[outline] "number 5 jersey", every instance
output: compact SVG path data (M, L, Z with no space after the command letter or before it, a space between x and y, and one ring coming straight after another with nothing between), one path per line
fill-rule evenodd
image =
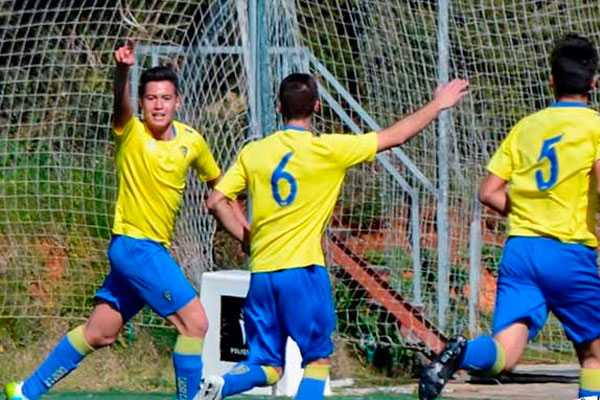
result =
M581 103L558 102L547 108L524 118L515 125L491 159L487 167L489 172L509 182L509 194L511 205L509 216L509 236L551 237L567 243L578 243L593 247L598 245L595 230L596 225L595 216L598 209L597 187L593 172L593 165L600 157L600 114Z

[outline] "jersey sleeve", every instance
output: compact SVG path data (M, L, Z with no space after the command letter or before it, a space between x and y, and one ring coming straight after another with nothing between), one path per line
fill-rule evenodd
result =
M377 132L371 132L363 135L341 134L336 134L330 135L330 150L333 156L342 167L348 168L360 163L373 160L377 152Z
M509 181L514 170L514 162L515 156L512 149L513 148L512 143L516 134L514 127L498 148L488 163L486 169L491 173L501 178L506 181Z
M223 178L214 188L230 199L233 200L237 199L237 196L245 190L247 186L247 173L242 160L244 150L242 149L239 156L226 172Z
M595 156L594 161L599 161L600 159L600 131L599 129L596 133L595 148Z
M211 181L219 177L221 173L221 171L210 150L204 138L198 133L199 138L197 142L198 152L196 157L192 164L193 167L196 171L200 180L204 182Z
M142 122L136 117L133 115L121 129L116 129L113 124L112 128L112 132L116 142L120 143L124 142L134 129L137 123L138 124Z

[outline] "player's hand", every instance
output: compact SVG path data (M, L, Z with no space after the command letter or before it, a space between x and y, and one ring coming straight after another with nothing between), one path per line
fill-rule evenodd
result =
M131 40L127 40L124 46L121 47L116 50L113 55L114 58L118 67L131 67L135 63L134 46L134 42Z
M436 90L434 96L434 100L439 106L441 110L443 110L452 107L458 103L468 92L469 84L467 80L459 79L455 79L447 83L440 85Z

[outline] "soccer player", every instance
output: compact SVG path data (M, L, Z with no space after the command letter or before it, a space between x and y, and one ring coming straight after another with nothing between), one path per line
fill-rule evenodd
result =
M332 291L321 244L322 237L334 208L347 170L354 165L374 159L376 153L404 143L431 123L441 111L454 105L465 95L468 84L465 80L455 80L440 87L436 92L433 100L419 110L384 130L363 135L319 134L313 131L311 125L312 115L319 110L317 83L311 75L294 73L284 79L279 87L279 109L285 124L283 129L261 140L246 145L207 201L208 207L230 233L241 242L245 242L245 228L231 211L231 202L249 188L253 220L249 237L251 281L243 312L250 357L224 376L207 377L196 399L219 399L248 390L256 386L274 385L283 373L286 339L291 336L299 346L305 370L296 398L302 400L323 399L325 382L329 372L329 358L333 351L332 335L335 325Z
M173 355L177 389L177 399L192 399L197 392L201 381L203 340L208 326L207 318L196 292L168 251L173 233L176 216L183 196L188 167L195 168L200 179L212 186L221 178L221 172L201 134L185 124L173 120L180 103L178 78L170 68L160 66L145 71L141 76L139 98L143 114L143 121L134 116L130 98L129 71L135 60L133 43L129 42L114 53L115 62L113 134L116 142L116 167L119 186L112 237L108 251L111 270L95 296L96 304L86 322L65 335L36 371L25 382L7 384L5 391L8 400L36 400L77 367L82 359L96 349L113 344L124 324L147 304L158 314L171 322L179 332Z
M480 187L479 200L496 211L508 215L509 230L499 269L496 305L491 336L483 336L468 342L462 337L453 338L442 352L422 373L419 388L420 400L436 399L449 378L460 368L492 376L504 371L510 371L517 363L529 340L533 339L544 325L550 310L558 317L575 348L581 365L580 396L600 396L600 278L598 274L596 225L595 216L598 211L598 199L600 168L600 114L587 107L590 92L596 85L596 73L598 66L598 53L590 41L583 37L571 34L558 41L552 53L550 82L557 100L551 106L524 118L515 125L487 165L489 174Z

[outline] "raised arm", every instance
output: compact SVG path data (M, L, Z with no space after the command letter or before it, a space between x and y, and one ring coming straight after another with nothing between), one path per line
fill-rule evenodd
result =
M468 85L468 81L460 79L455 79L450 82L440 86L436 89L433 100L420 109L395 123L389 127L379 132L377 138L378 140L377 151L380 152L404 143L417 134L431 123L438 116L440 112L457 104L467 93Z
M128 40L125 45L116 50L113 56L116 63L116 68L114 80L114 101L113 128L118 131L123 128L133 115L133 109L130 97L130 90L129 73L130 67L135 63L134 50L134 45L132 41Z

